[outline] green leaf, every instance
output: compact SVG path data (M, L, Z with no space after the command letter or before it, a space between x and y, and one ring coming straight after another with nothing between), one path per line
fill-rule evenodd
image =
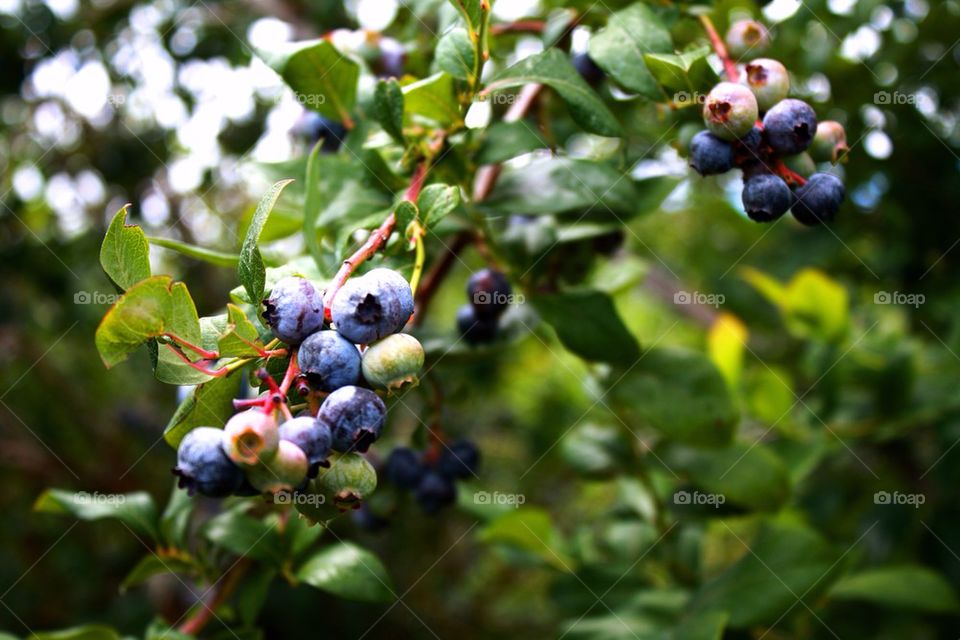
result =
M396 220L396 228L403 230L408 230L409 225L419 218L419 210L416 204L408 200L402 200L397 206L394 212Z
M444 72L442 72L428 77L403 87L404 105L404 116L405 122L412 123L424 119L443 127L449 126L461 121L460 106L456 96L453 77Z
M708 352L711 359L724 376L731 388L735 388L739 382L742 368L743 356L749 336L746 326L733 314L723 312L718 315L709 330L707 338L708 342Z
M256 347L263 348L256 326L249 320L241 309L235 305L227 304L227 321L226 330L218 342L219 356L224 357L255 357L260 353Z
M304 42L282 43L272 50L261 49L256 52L269 66L282 76L287 85L291 87L303 105L325 116L348 124L352 122L350 115L355 103L360 69L357 63L341 54L328 40L318 39Z
M236 267L239 261L239 255L196 246L173 239L150 236L146 238L150 244L173 250L183 255L197 259L217 266L230 267Z
M162 542L166 546L176 548L185 548L188 542L187 537L188 527L195 502L186 491L179 489L178 483L174 481L169 499L159 521L159 532Z
M322 185L321 163L319 159L323 141L318 141L313 148L308 156L305 172L305 180L306 190L304 202L303 234L305 243L318 268L323 269L325 265L320 239L317 230L317 222L323 203L324 195Z
M600 98L580 76L566 55L558 49L552 48L539 54L528 57L499 73L484 89L483 95L532 83L545 84L555 90L566 103L574 120L586 131L604 136L615 137L622 135L621 126L614 115Z
M275 183L260 202L248 228L241 248L238 266L238 275L251 300L259 301L263 294L265 282L265 269L258 245L261 232L282 190L294 180L288 179Z
M673 630L670 640L722 640L729 615L724 612L710 612L706 614L686 617Z
M175 557L162 558L151 552L142 558L126 576L120 586L120 591L124 592L130 588L141 584L153 576L169 573L180 573L189 574L194 573L195 568L193 564L186 560Z
M715 82L716 76L707 62L707 57L712 50L707 46L680 54L650 53L644 54L644 61L648 69L660 85L673 90L683 90L688 91L692 94L701 88Z
M283 562L284 558L282 542L275 522L247 515L237 508L220 514L207 521L203 529L204 536L212 543L239 556L245 556L279 567Z
M402 145L404 141L403 132L404 94L397 80L392 78L378 81L374 96L372 114L388 134Z
M935 613L956 613L960 607L956 592L943 576L927 567L916 565L901 565L869 569L853 575L843 577L833 586L828 595L836 600L864 601L887 607L891 607Z
M611 474L619 469L626 460L630 445L623 436L624 430L615 425L602 425L590 422L578 425L563 437L561 444L561 450L567 463L580 473L591 475Z
M425 227L436 224L443 218L456 209L460 202L460 191L458 187L441 184L432 184L425 187L420 194L417 201L420 222Z
M842 337L847 331L849 324L848 296L843 286L818 269L803 269L794 276L786 287L783 311L786 326L791 333L799 337L806 337L829 341L834 341Z
M636 340L621 320L611 298L607 294L597 291L578 291L565 293L536 295L530 300L544 321L551 325L566 348L586 360L607 362L630 366L640 357L640 349Z
M491 0L449 0L450 4L456 8L463 18L471 35L472 39L478 37L482 24L490 10Z
M588 211L592 216L619 221L643 212L638 207L639 194L635 183L626 175L607 163L564 157L554 157L531 163L519 168L505 168L484 206L497 212L508 211L512 214L537 215L576 212L583 216Z
M158 518L156 506L152 498L146 492L137 492L125 494L109 494L91 493L83 491L77 492L55 489L48 489L38 497L33 506L34 511L49 513L70 514L79 519L89 521L107 518L120 520L136 533L147 537L155 543L158 539L157 522Z
M612 372L613 386L608 394L628 424L649 425L668 438L696 446L722 446L730 441L739 416L725 381L713 364L699 352L674 348L655 348L647 351L637 364L624 373Z
M500 163L525 153L545 148L549 146L535 126L523 120L512 122L498 122L492 125L485 131L483 141L477 153L476 161L479 165Z
M104 364L109 368L126 359L129 353L151 338L156 338L166 333L173 333L195 344L200 340L199 323L196 319L196 309L184 283L174 283L169 276L154 276L141 281L132 287L107 311L96 331L95 342Z
M675 447L668 449L664 456L665 463L673 470L687 474L700 487L713 494L723 496L725 501L752 509L763 510L776 510L787 501L790 495L790 481L787 467L779 457L763 444L748 444L737 442L721 450L701 450L683 447Z
M350 542L340 542L315 554L301 566L296 575L298 579L312 586L346 599L375 602L389 601L395 597L391 585L390 579L381 561L372 553Z
M726 612L730 615L729 626L733 628L744 628L776 621L789 610L797 606L798 597L803 596L805 601L811 601L833 581L836 570L834 552L818 533L800 524L765 522L752 543L740 537L733 538L746 552L740 559L725 571L702 586L688 608L690 615L703 615L707 612Z
M479 535L480 540L493 544L503 544L529 553L561 571L570 572L574 571L575 562L564 549L565 544L554 526L549 513L542 509L533 507L522 507L498 517L488 524Z
M652 99L663 97L655 79L648 69L644 59L644 53L673 53L673 42L669 30L645 3L638 2L608 17L607 26L591 37L588 45L591 58L618 83L630 90Z
M451 77L463 81L468 81L473 77L476 60L476 50L466 30L457 28L449 31L440 38L435 51L434 64L437 70L448 73Z
M100 262L108 277L121 289L125 290L152 275L149 259L149 245L142 229L136 225L126 225L125 221L129 205L124 205L115 215L109 226L100 249Z
M246 577L238 588L235 599L237 613L245 626L254 626L259 616L277 573L275 569L261 565L254 568ZM299 520L299 518L292 518L291 522Z
M103 625L85 625L63 630L47 632L32 633L27 640L121 640L121 637L117 631L110 627Z
M239 394L242 376L235 373L230 375L212 379L195 387L177 409L164 430L164 438L171 447L177 448L183 437L194 428L202 426L222 427L226 421L234 412L233 401Z

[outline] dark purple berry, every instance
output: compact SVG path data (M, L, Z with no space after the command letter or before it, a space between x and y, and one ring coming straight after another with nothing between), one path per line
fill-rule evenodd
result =
M295 345L303 341L306 337L322 328L324 319L324 308L321 294L308 279L299 277L286 277L276 283L268 296L263 302L264 308L262 316L266 323L280 340L288 344Z
M474 306L470 304L465 304L458 309L457 316L457 324L460 333L468 344L477 345L490 343L496 338L498 330L498 323L496 318L479 317Z
M369 390L354 386L345 386L331 393L323 402L318 412L317 419L329 426L332 434L332 449L341 452L355 451L363 453L367 451L370 445L378 439L383 426L387 407L377 394Z
M361 363L361 355L356 346L337 332L332 330L324 330L314 333L304 340L297 353L298 365L312 388L319 391L330 392L347 385L356 384L360 377Z
M473 443L466 440L459 440L445 447L441 453L437 468L438 472L444 476L449 478L466 479L476 475L480 461L480 455L478 449Z
M604 71L597 65L587 52L572 53L571 60L574 67L582 78L587 82L592 85L598 84L604 79L605 75Z
M349 279L336 295L331 307L331 314L338 332L355 344L366 344L400 331L406 324L413 312L414 306L412 291L406 279L397 272L386 268L377 268L359 277Z
M807 182L796 190L792 211L795 218L805 225L812 226L833 220L845 197L845 188L841 180L835 175L824 173L816 173L811 176Z
M211 497L226 497L240 489L244 481L244 475L240 468L231 461L222 448L223 430L211 427L198 427L186 434L180 443L177 454L177 465L173 470L174 474L179 476L178 487L187 489L191 496L195 493Z
M811 106L801 100L793 99L787 99L779 102L770 109L763 118L764 134L766 141L773 150L781 155L795 155L804 151L811 145L817 130L817 121L815 113Z
M420 454L410 448L398 447L391 452L384 466L384 476L391 483L400 488L412 490L417 488L422 477L426 470Z
M430 514L435 514L445 507L455 502L457 494L456 487L453 480L445 477L435 471L428 471L421 479L415 493L415 498L425 513Z
M760 173L745 179L742 197L744 209L752 220L759 222L770 222L782 216L790 207L793 198L789 187L780 177L767 173Z
M321 151L328 153L337 152L347 134L347 130L341 123L328 119L313 111L306 111L294 126L293 133L297 136L304 139L312 146L322 139Z
M690 166L703 176L721 174L730 170L734 164L734 155L732 143L720 139L706 131L702 131L694 136L690 144Z
M493 269L486 268L473 274L468 280L466 290L468 299L475 309L478 317L494 318L498 316L506 309L510 302L512 294L512 287L504 274Z
M279 439L291 442L301 449L307 457L309 477L315 477L320 466L326 466L332 442L332 435L329 425L310 416L302 416L288 420L279 426Z

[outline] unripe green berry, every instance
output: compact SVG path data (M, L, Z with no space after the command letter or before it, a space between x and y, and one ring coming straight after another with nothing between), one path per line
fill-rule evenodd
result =
M849 150L845 130L839 122L828 120L819 123L810 151L814 158L821 161L829 161L835 164L844 157Z
M282 439L279 443L276 454L270 460L247 468L246 473L248 480L253 487L260 491L275 493L281 491L292 491L302 484L307 475L308 465L307 456L301 449L291 442Z
M733 141L744 136L750 132L758 117L759 111L757 101L750 89L742 85L728 82L721 82L714 87L707 96L704 106L703 115L704 121L709 131L719 138L729 141Z
M804 152L796 155L784 157L783 162L789 169L806 178L816 172L816 165L809 153Z
M424 350L420 342L411 335L402 333L389 336L370 345L364 353L362 359L362 371L365 379L376 388L394 391L408 385L415 385L418 381L418 374L423 366L425 358Z
M223 448L230 459L237 464L244 465L255 465L262 461L266 461L272 458L278 450L279 436L277 424L272 415L265 414L260 409L252 409L236 414L229 419L224 427L223 442Z
M339 455L331 455L329 468L321 469L314 483L317 489L328 495L332 495L335 505L342 510L356 506L375 491L377 484L377 475L375 470L362 454L353 452Z
M788 96L790 85L789 76L784 65L778 61L767 58L761 58L748 63L745 68L745 82L755 96L760 110L765 111Z
M735 58L753 57L761 54L767 49L770 43L770 34L766 27L761 23L751 20L741 20L732 24L728 30L725 39L729 54Z

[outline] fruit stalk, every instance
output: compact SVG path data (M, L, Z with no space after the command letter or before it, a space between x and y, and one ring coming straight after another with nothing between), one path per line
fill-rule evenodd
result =
M250 561L245 556L236 562L228 571L219 583L214 585L216 591L208 602L201 602L201 607L179 627L179 632L193 636L198 634L210 621L215 615L216 610L229 598L238 586L250 565Z
M705 15L700 15L699 19L711 43L712 48L722 62L728 81L735 83L738 82L739 74L736 63L730 56L722 39L719 35L709 16Z

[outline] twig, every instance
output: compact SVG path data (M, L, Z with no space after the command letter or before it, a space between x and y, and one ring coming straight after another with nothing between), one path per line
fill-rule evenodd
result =
M723 65L728 81L736 83L739 78L739 73L736 63L730 56L722 39L717 32L709 16L705 15L700 15L699 19L707 35L716 54L720 59Z
M232 594L240 583L243 576L249 567L250 563L246 558L241 558L227 573L217 587L211 599L207 602L203 602L198 610L180 626L179 632L189 635L197 635L210 621L214 616L216 611Z

